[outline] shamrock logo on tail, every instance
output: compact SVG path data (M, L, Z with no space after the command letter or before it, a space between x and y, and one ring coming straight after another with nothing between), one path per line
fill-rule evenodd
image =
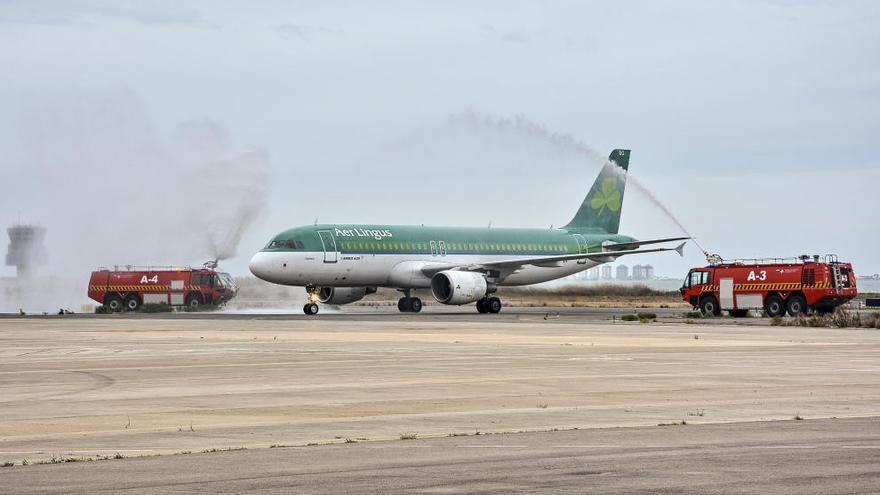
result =
M613 212L619 211L621 207L622 197L621 193L617 188L617 183L614 178L609 177L602 182L601 187L595 194L591 201L591 208L598 211L598 216L602 215L606 208Z

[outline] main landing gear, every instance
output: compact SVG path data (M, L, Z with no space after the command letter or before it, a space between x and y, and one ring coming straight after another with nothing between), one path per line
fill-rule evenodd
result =
M420 298L416 297L411 297L411 291L407 289L403 291L405 295L399 299L398 304L398 308L400 312L408 312L417 313L421 311L422 307L422 302Z
M500 313L502 306L501 300L497 297L492 297L488 297L481 299L476 302L476 307L479 313Z
M318 301L320 294L317 288L313 286L307 286L306 290L308 294L308 302L303 306L303 310L304 314L309 315L316 315L319 311L319 307L316 301Z

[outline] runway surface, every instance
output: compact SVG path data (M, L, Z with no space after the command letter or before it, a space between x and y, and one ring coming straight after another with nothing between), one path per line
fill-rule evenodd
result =
M716 431L734 443L750 431L772 431L759 420L785 428L824 424L824 441L846 445L876 432L877 422L842 419L880 416L880 334L877 330L774 327L759 319L685 322L678 311L662 313L658 323L625 323L616 318L627 311L550 309L510 312L494 315L432 313L416 315L361 311L356 314L290 315L153 315L139 316L0 318L0 461L16 465L0 469L3 479L33 470L63 484L65 469L96 469L155 461L142 459L34 466L35 461L163 454L179 463L181 480L193 455L175 453L244 447L242 465L252 464L251 457L298 450L268 447L319 444L314 453L352 448L414 449L425 442L444 442L449 434L472 435L449 440L483 443L515 437L483 434L546 431L536 434L536 455L565 458L558 436L587 434L548 431L578 428L645 427L661 436L697 431ZM725 472L725 462L702 459L698 471ZM206 476L215 460L240 454L219 452L202 457ZM655 451L629 450L633 469ZM343 473L348 468L315 465L315 473ZM709 449L710 441L702 452L722 460L727 451ZM826 422L791 421L795 418L840 418ZM712 423L740 423L754 426L716 426ZM625 438L642 429L620 429ZM402 436L418 436L415 442L397 440ZM859 476L873 476L871 469L861 469ZM688 426L656 427L686 421ZM847 481L856 475L838 470ZM607 442L627 444L623 436ZM814 451L812 463L824 462ZM874 455L868 449L852 456Z
M238 451L7 468L0 472L0 484L11 493L296 493L304 494L379 493L509 494L514 493L588 493L599 494L646 493L835 494L876 493L880 484L880 418L796 421L710 425L599 429L576 431L477 436Z

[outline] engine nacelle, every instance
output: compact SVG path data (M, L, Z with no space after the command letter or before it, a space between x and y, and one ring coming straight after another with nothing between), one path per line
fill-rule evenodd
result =
M370 287L356 287L352 288L346 287L321 287L319 294L319 301L326 304L341 305L358 301L364 298L368 294L376 293L376 288Z
M439 302L444 304L459 305L474 302L485 297L489 290L489 285L484 275L479 273L447 270L436 273L431 280L431 289L433 297Z

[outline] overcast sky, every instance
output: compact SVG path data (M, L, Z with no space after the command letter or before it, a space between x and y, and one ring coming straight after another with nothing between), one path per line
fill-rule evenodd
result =
M880 3L871 1L481 2L184 1L0 0L0 226L23 220L48 226L52 262L79 271L99 264L202 261L216 234L190 227L203 219L225 239L237 240L235 222L245 221L236 256L224 262L231 272L244 275L248 258L279 230L313 221L550 227L568 222L597 174L599 164L530 133L460 123L468 111L489 120L520 116L555 133L568 134L604 155L618 147L632 149L631 174L658 196L707 249L727 257L788 256L832 252L854 262L858 273L880 273L880 167L876 147L880 129ZM678 234L677 227L632 187L626 195L621 231L640 238ZM659 255L643 258L663 275L679 275L702 260L694 248L685 259ZM255 215L236 218L239 203Z

